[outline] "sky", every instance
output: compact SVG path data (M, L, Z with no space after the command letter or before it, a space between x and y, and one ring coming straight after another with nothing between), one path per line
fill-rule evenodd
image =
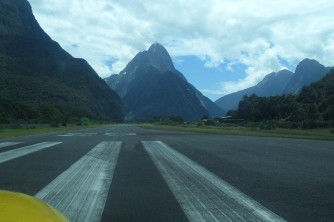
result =
M215 100L227 94L253 86L263 79L265 75L285 69L295 71L296 65L305 58L315 59L325 66L334 66L334 0L319 0L315 1L305 0L190 0L98 0L28 0L32 6L35 17L43 29L68 52L74 57L86 59L98 74L102 78L119 73L138 52L147 50L150 45L157 42L163 45L169 52L177 69L182 72L190 83L211 99Z

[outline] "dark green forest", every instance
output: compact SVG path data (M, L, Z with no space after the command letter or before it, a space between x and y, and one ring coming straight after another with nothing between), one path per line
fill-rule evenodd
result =
M236 111L231 110L226 114L235 118L239 118L243 119L247 122L261 123L267 127L302 128L307 129L321 127L334 127L334 69L328 74L322 79L308 86L303 87L298 95L289 95L266 97L259 97L254 94L250 96L244 96L240 102Z
M40 106L22 105L23 104L14 103L8 100L0 99L0 124L41 124L39 123L49 124L52 126L66 126L67 124L86 125L87 121L96 123L96 118L88 113L82 112L78 112L77 110L73 110L65 109L62 107L50 104L48 105L45 104Z

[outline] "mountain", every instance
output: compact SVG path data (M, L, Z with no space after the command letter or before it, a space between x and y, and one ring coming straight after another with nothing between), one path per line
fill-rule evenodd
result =
M294 74L288 70L283 70L276 73L274 72L269 74L260 82L254 86L237 92L224 96L216 101L215 103L223 109L226 110L230 110L237 109L238 105L241 100L245 95L249 96L253 94L260 96L266 96L264 97L271 96L282 95L283 91L292 78Z
M234 117L245 119L246 121L261 122L260 126L266 128L270 129L274 126L285 128L302 128L306 129L317 128L329 128L334 126L334 70L333 70L320 80L302 88L298 95L290 94L280 96L264 97L259 97L253 94L253 95L244 97L240 103L236 112L231 113ZM271 121L269 125L267 125L267 121Z
M321 79L323 77L328 73L329 73L332 68L321 65L318 61L309 59L304 59L298 64L294 73L287 70L283 70L277 73L273 73L269 74L259 83L255 86L227 95L215 101L215 103L225 110L237 109L239 103L243 97L245 95L249 96L253 94L264 97L275 96L286 94L295 94L299 93L303 86L306 86Z
M209 115L213 117L224 115L223 111L209 99L202 95L195 87L188 83L183 74L176 70L174 66L171 58L167 51L162 45L155 43L146 51L139 52L120 74L111 76L105 79L109 86L117 92L123 100L128 112L126 118L129 120L149 120L154 117L161 116L177 115L186 120L198 120L205 115Z
M289 93L295 94L299 93L302 87L310 84L319 80L323 77L330 72L330 68L324 66L317 61L309 59L305 59L299 63L296 68L295 73L293 77L287 85L284 91L283 90L284 94L291 94Z
M18 107L24 107L30 112L34 112L33 116L38 119L43 115L50 112L55 114L78 117L90 117L98 119L115 120L119 120L123 118L123 106L119 97L96 73L92 68L85 60L74 58L64 50L43 31L34 17L31 7L27 0L0 0L0 101L11 104ZM23 115L28 118L30 113Z
M332 69L330 73L326 75L320 80L315 82L308 86L302 88L297 98L297 102L304 104L304 107L306 107L306 114L308 111L308 118L311 118L321 120L330 121L334 121L334 70ZM333 127L334 122L327 122Z

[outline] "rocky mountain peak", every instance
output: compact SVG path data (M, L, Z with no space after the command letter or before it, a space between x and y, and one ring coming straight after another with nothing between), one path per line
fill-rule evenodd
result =
M306 71L313 71L320 68L320 69L324 68L324 66L320 64L317 60L307 58L303 60L297 65L295 73L297 74L297 75L302 73Z
M149 48L147 52L148 59L151 65L158 69L161 73L170 72L176 71L172 61L171 57L168 52L162 45L158 43L153 43Z
M164 53L168 56L169 55L167 51L164 46L159 43L154 43L149 47L148 52L153 53Z
M139 52L134 58L119 75L113 75L105 79L109 86L117 92L123 100L128 112L126 116L127 120L145 121L150 120L154 117L168 116L173 115L181 116L185 120L198 120L204 115L209 115L213 117L219 116L223 116L224 112L215 104L210 100L201 94L195 87L188 83L182 73L176 70L169 54L165 48L160 43L154 43L147 51Z
M168 52L162 45L158 43L155 43L150 46L148 50L138 53L135 57L126 67L121 73L122 74L130 74L130 75L135 72L139 67L144 66L151 66L155 68L162 74L168 72L173 72L176 70L173 64L171 57Z
M302 87L311 84L311 83L319 80L327 74L330 70L329 68L321 64L316 60L312 59L308 59L306 58L299 63L296 68L295 74L286 87L285 91L283 92L286 94L291 93L295 94L299 92Z

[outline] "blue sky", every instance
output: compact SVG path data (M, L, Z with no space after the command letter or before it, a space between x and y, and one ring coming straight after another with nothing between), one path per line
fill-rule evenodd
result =
M206 67L204 61L199 58L195 56L185 56L183 57L175 57L173 60L175 67L184 74L188 81L199 89L202 93L210 97L210 99L215 100L221 97L222 93L222 89L221 84L223 82L237 81L242 79L246 75L245 70L246 67L241 65L237 66L232 70L228 70L224 64L217 67Z
M152 43L158 42L166 47L171 55L176 67L185 75L188 80L205 95L214 100L222 96L254 85L261 81L266 74L286 68L293 71L298 63L305 58L317 59L321 63L327 66L333 65L334 57L334 34L333 30L334 18L334 1L330 0L311 1L307 0L208 0L204 1L196 0L143 0L139 1L131 0L28 0L31 4L36 18L44 30L67 51L74 56L86 59L102 78L120 72L133 57L140 51L147 50Z

